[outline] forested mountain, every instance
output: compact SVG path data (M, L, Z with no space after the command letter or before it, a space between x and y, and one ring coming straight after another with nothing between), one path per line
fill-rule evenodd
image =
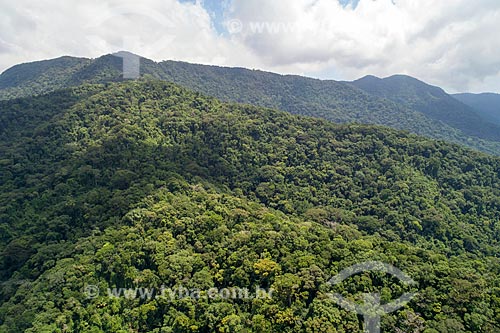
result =
M384 303L410 290L419 293L404 309L382 318L382 332L500 332L500 159L444 142L438 142L387 128L362 125L338 125L328 121L247 105L227 104L166 82L144 79L133 81L79 86L36 97L14 99L0 102L0 280L0 332L361 332L360 317L337 306L326 294L332 290L325 281L352 264L370 260L382 261L399 267L418 283L410 288L381 273L363 273L332 289L356 300L360 294L380 290ZM272 299L143 299L131 297L109 298L106 289L162 286L196 288L262 287L276 290ZM90 285L99 286L101 294L89 299L83 291ZM84 67L91 79L96 67ZM112 71L100 72L107 81ZM86 77L81 70L72 79Z
M71 77L86 67L92 64L93 60L82 58L77 58L65 56L55 59L17 65L7 70L0 75L0 100L19 97L23 97L42 94L64 88L74 84Z
M424 114L429 118L443 122L451 127L456 128L468 135L482 138L487 140L500 141L500 127L496 124L490 123L478 115L474 109L449 95L441 88L429 85L414 78L403 75L397 75L382 79L372 76L367 76L351 83L355 86L373 95L380 97L389 99L399 104Z
M483 121L466 106L442 92L446 96L436 101L432 95L418 95L417 102L413 102L414 96L396 95L392 99L388 96L368 93L348 83L318 80L299 76L286 76L254 70L198 65L180 62L168 61L157 63L141 57L141 74L169 81L228 102L236 102L280 109L291 113L322 118L338 123L357 123L383 125L429 137L457 143L500 156L500 132L496 126ZM31 95L35 93L50 92L64 87L75 86L85 83L100 83L118 81L122 79L122 57L108 55L94 60L76 59L69 63L61 64L61 59L53 60L54 68L48 71L49 75L39 75L40 70L32 70L38 63L17 66L0 75L0 100ZM49 67L50 61L40 63L43 68ZM134 55L122 53L121 56L135 57ZM404 98L410 98L412 102L408 102ZM53 82L46 77L54 78Z
M461 94L456 94L452 96L457 99L463 103L471 107L481 116L486 119L499 125L500 125L500 94L488 93L476 94L465 93Z

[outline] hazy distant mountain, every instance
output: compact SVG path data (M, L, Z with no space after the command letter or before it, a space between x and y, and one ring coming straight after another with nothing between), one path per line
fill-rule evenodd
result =
M449 95L441 88L429 85L412 77L401 75L396 75L383 79L372 76L367 76L361 79L352 82L353 85L373 95L389 99L399 104L424 114L429 118L443 122L452 127L460 130L467 135L479 137L487 140L500 141L500 126L489 122L477 114L474 109Z
M465 93L461 94L456 94L452 96L457 99L463 103L475 109L476 112L485 119L500 125L500 94L488 93L476 94Z
M330 80L324 81L300 76L282 75L249 69L199 65L172 61L156 62L127 53L120 53L119 56L106 55L96 59L88 59L64 57L52 60L15 66L0 75L0 100L40 94L86 83L103 83L123 80L123 57L136 58L140 63L140 74L176 83L188 88L223 100L279 109L295 114L322 118L338 123L360 123L381 125L412 132L417 134L461 144L494 154L500 154L500 134L491 128L494 125L487 123L482 126L482 120L475 114L470 112L469 108L442 92L433 94L440 97L445 101L426 101L426 96L432 99L432 95L395 92L395 96L390 96L386 87L368 89L369 83L376 80L361 80L352 84ZM442 110L428 110L423 106L427 104L442 106ZM451 103L447 97L455 103Z

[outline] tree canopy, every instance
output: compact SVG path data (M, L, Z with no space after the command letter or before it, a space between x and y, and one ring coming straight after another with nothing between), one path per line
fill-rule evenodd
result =
M415 280L418 286L406 287L389 276L372 272L355 276L332 290L354 299L364 292L381 291L382 301L394 299L406 291L418 291L418 296L398 312L382 317L382 331L427 332L492 332L500 330L499 247L500 159L457 146L382 127L359 125L337 125L330 122L247 105L227 104L169 83L147 79L136 81L79 86L42 96L0 102L0 230L0 332L361 332L360 318L336 305L327 295L332 289L326 282L347 266L369 260L383 261L401 269ZM107 288L158 287L162 285L200 289L242 287L275 289L274 297L267 299L179 299L175 300L107 297ZM83 291L88 286L98 286L102 294L89 300Z

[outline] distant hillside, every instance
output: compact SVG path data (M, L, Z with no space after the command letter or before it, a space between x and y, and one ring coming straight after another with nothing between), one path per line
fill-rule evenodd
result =
M466 105L449 95L441 88L429 85L412 77L401 75L397 75L382 79L372 76L367 76L351 83L355 86L375 96L386 98L411 109L425 114L428 118L440 121L454 128L458 129L467 135L478 137L488 140L495 141L500 141L500 127L487 121L479 116L470 106Z
M7 70L0 75L0 100L12 98L29 96L41 94L64 88L73 84L71 78L86 67L92 64L92 60L65 56L60 58L17 65Z
M452 96L457 99L463 103L475 109L476 112L485 119L500 125L500 94L489 93L475 94L466 93L462 94L456 94Z
M230 68L190 64L181 62L168 61L157 63L141 57L141 74L176 83L193 90L230 102L236 102L280 109L291 113L322 118L338 123L358 123L382 125L434 138L462 144L485 152L500 155L500 135L489 129L489 124L478 129L478 121L469 121L471 129L464 127L459 117L452 122L447 116L448 124L412 106L414 104L368 93L350 84L330 80L326 81L297 76L285 76L271 73L240 68ZM73 58L71 62L63 62L59 59L17 66L0 75L0 94L0 99L28 96L53 91L65 86L75 86L85 83L104 83L122 80L123 59L110 54L93 60ZM13 80L16 72L24 73L19 79ZM448 116L453 112L446 108ZM462 112L466 117L471 116L466 112ZM43 69L38 69L39 64ZM463 105L453 99L458 104Z

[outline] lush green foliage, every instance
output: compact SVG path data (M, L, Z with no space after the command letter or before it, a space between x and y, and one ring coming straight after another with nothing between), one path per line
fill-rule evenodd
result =
M426 104L428 95L423 98L417 94L419 103L411 103L394 96L395 101L370 94L347 83L317 80L298 76L285 76L254 70L199 65L170 61L158 63L141 58L141 74L163 80L169 81L227 102L235 102L279 109L295 114L310 116L326 119L338 123L357 123L383 125L429 137L457 143L489 153L500 155L500 141L497 129L487 129L490 125L471 120L466 111L461 112L461 108L467 107L445 94L445 103ZM33 75L17 81L11 79L13 75L1 74L0 79L0 100L14 97L31 96L34 92L41 93L39 87L44 87L43 91L48 92L60 89L62 85L75 86L85 83L102 83L122 80L122 59L111 54L91 61L82 59L78 72L73 71L74 65L59 71L51 69L50 78L55 82L52 86L46 76L40 76L38 71L33 71ZM6 73L29 72L37 63L15 67ZM407 98L414 99L413 91ZM445 117L439 117L444 109ZM10 89L1 89L8 85ZM434 115L430 111L437 109ZM455 102L450 104L448 98Z
M368 260L378 260L396 265L418 281L419 296L401 311L383 318L383 331L426 332L494 332L500 330L500 266L498 261L500 233L500 160L453 145L433 141L389 129L357 125L343 126L320 120L249 106L226 104L167 83L147 81L82 86L44 96L0 102L0 138L1 166L0 225L1 279L0 332L236 332L240 331L281 332L360 332L360 318L339 308L326 297L328 278L352 264ZM100 286L102 291L109 287L156 287L160 285L208 288L271 286L277 292L270 300L220 300L216 301L112 299L105 295L89 300L82 291L89 284ZM383 301L399 296L403 290L401 284L381 274L365 274L346 281L338 291L354 297L362 292L382 290Z
M10 99L12 98L37 95L64 88L72 83L72 77L91 63L90 59L67 57L63 57L52 60L49 60L25 64L15 66L9 69L0 75L0 100Z
M420 112L432 119L443 122L459 130L468 135L477 137L493 141L500 141L500 127L483 119L477 114L475 110L447 94L440 88L428 85L412 77L401 75L397 75L382 79L372 76L368 76L351 83L361 89L371 94L391 100L410 109Z

